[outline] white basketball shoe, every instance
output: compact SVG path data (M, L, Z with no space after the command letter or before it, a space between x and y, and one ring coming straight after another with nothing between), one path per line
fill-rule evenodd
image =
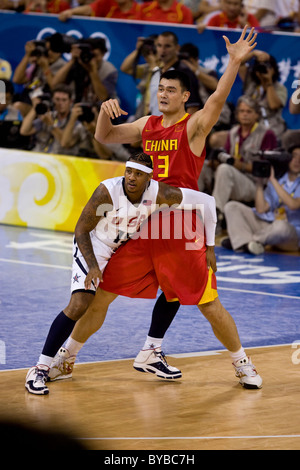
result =
M133 366L137 371L143 372L147 372L151 373L156 374L157 377L165 379L176 379L181 377L182 375L180 370L167 364L165 356L160 347L158 348L145 350L141 350L135 359Z
M250 389L258 389L262 388L262 382L263 382L261 377L256 370L249 357L246 357L242 359L233 363L235 370L235 375L240 379L239 383L245 388Z
M49 381L52 381L65 379L72 378L73 367L76 360L76 356L70 356L69 351L62 347L58 352L54 358L51 365L49 373Z

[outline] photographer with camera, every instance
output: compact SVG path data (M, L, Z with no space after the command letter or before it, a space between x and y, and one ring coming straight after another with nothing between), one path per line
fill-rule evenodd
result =
M280 82L280 75L277 62L274 57L263 51L258 50L249 54L245 62L240 67L239 75L243 82L243 87L244 93L256 101L260 107L261 119L265 126L273 130L279 140L286 129L286 123L282 116L282 111L287 102L288 96L287 88Z
M78 149L77 156L81 156L87 158L97 158L105 160L114 160L127 161L130 156L129 152L120 144L102 144L96 140L94 138L98 116L98 109L87 103L76 103L72 108L69 119L63 131L61 139L61 145L65 148L71 148L77 145ZM83 126L86 132L82 132L81 126ZM77 132L80 127L81 132Z
M159 67L160 63L157 57L157 54L155 42L157 38L157 35L153 35L146 38L142 37L137 37L136 47L123 61L120 67L122 72L132 76L139 83L137 84L138 94L137 105L134 117L135 120L145 115L149 115L150 90L149 86L153 71L157 67ZM141 64L140 59L143 58L145 62Z
M69 121L72 105L72 93L70 89L67 85L59 85L53 91L53 97L50 95L42 95L33 99L33 106L22 122L20 133L25 136L32 136L34 141L33 151L57 154L72 155L77 155L79 150L79 142L85 138L85 131L83 125L78 122L72 131L76 136L76 140L70 145L63 144L62 139L63 131Z
M266 245L270 245L273 247L282 251L298 251L300 247L300 145L290 148L290 160L288 166L288 170L282 177L277 180L275 176L275 172L272 166L270 176L266 188L264 189L264 178L257 178L255 201L255 208L251 208L241 203L235 201L231 201L226 204L224 209L225 213L229 238L222 240L222 246L235 251L247 252L256 255L263 254Z
M74 92L74 102L88 102L92 104L100 103L110 98L116 98L116 89L118 77L118 72L115 66L110 62L105 60L104 56L107 51L105 40L102 38L88 38L78 41L71 45L71 59L59 70L54 79L54 84L65 83L71 86Z
M198 183L200 190L206 187L210 188L213 186L212 194L215 198L218 215L217 233L220 233L224 224L224 206L231 199L252 203L255 197L255 182L252 173L253 161L257 152L264 150L271 150L277 147L277 140L275 135L272 130L266 128L260 121L260 109L256 102L245 96L241 96L237 102L236 111L236 117L238 124L232 127L228 134L227 140L224 149L214 149L210 158L205 165L200 175Z
M55 86L53 79L59 70L64 66L65 62L62 57L62 53L57 46L57 39L59 35L58 33L40 41L36 40L28 41L25 45L25 54L17 66L12 79L14 83L24 86L24 90L15 104L24 117L32 107L32 98L44 92L50 92Z

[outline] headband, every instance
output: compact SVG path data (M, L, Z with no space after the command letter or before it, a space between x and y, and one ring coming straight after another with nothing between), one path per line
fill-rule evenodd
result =
M130 161L127 161L126 163L126 167L131 167L149 174L152 173L153 169L146 166L142 164Z

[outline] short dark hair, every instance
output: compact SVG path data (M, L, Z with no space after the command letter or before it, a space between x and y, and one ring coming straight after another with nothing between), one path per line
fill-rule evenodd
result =
M168 80L178 80L180 83L181 87L183 91L190 91L190 81L189 77L186 73L181 70L172 69L167 71L162 74L160 80L164 78Z
M147 154L143 152L142 152L131 155L128 159L128 161L132 161L143 164L149 168L153 169L153 166L151 157Z
M52 91L52 96L53 96L55 92L59 92L68 94L68 95L71 100L72 96L72 91L71 87L66 84L62 84L64 83L57 85Z
M178 42L178 37L174 32L170 31L165 31L157 35L159 36L166 37L171 36L173 39L174 44L177 45L179 41Z

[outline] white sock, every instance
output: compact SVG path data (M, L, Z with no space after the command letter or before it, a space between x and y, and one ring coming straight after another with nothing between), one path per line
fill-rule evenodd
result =
M70 354L70 356L76 356L81 349L83 347L84 343L81 343L75 340L71 337L69 337L66 342L65 347L68 351Z
M37 366L45 366L50 369L53 358L54 357L51 357L41 354L37 363Z
M247 355L245 352L243 347L241 347L238 351L234 352L229 351L232 359L234 363L248 356Z
M162 346L163 338L155 338L148 336L147 337L145 343L142 349L145 350L150 349L154 349Z

